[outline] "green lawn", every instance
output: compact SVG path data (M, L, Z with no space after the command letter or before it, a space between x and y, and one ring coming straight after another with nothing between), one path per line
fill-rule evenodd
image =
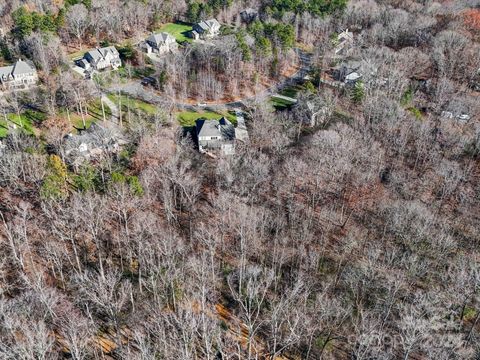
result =
M17 129L22 129L26 133L31 135L34 134L34 120L31 115L31 112L25 113L19 115L12 113L7 114L7 122L2 115L0 122L0 138L8 136L9 129L16 125Z
M151 104L138 99L132 98L125 95L121 95L122 111L127 112L129 107L131 111L135 111L135 110L143 112L149 115L153 115L157 113L157 108ZM109 94L108 97L111 100L118 106L119 102L119 96L115 94Z
M236 123L236 118L234 114L228 113L223 113L207 111L198 112L192 111L185 111L177 113L177 117L179 122L182 127L187 127L194 126L195 122L198 118L215 119L219 119L224 116L235 125Z
M271 103L275 109L279 110L283 110L293 105L294 103L290 101L283 99L272 97L270 100ZM287 96L289 95L284 95Z
M100 100L96 100L89 103L87 106L88 115L85 116L85 122L86 128L89 128L92 123L98 121L103 121L103 115L102 108ZM83 122L81 114L77 113L78 112L70 110L70 121L72 125L76 128L83 128ZM105 117L109 120L111 116L111 111L107 105L104 105L105 113ZM67 118L67 113L64 108L60 113L62 117Z
M280 90L280 94L285 96L295 98L297 94L300 89L297 87L290 87L286 88L281 91Z
M297 93L305 89L304 86L300 85L294 85L296 86L291 86L283 89L278 93L281 95L293 98L297 98ZM293 105L294 103L284 99L281 99L273 97L270 100L271 104L273 105L275 109L279 110L283 110Z
M186 41L191 43L192 39L188 37L188 32L192 30L192 26L182 23L167 23L163 25L155 32L165 32L169 33L176 38L177 42L181 43Z

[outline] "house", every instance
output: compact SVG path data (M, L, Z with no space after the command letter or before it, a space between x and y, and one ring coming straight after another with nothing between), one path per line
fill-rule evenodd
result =
M149 54L154 53L158 54L162 54L166 53L170 51L174 51L178 49L178 45L175 38L170 34L166 32L160 32L162 33L153 34L147 38L144 44L144 48L148 55Z
M240 12L240 17L243 22L248 24L256 20L256 19L258 15L258 11L252 8L247 8Z
M352 46L354 41L353 33L346 29L347 30L341 32L337 37L337 42L335 48L335 55L337 56L341 56L345 55Z
M210 120L202 118L196 120L196 124L195 128L198 141L199 151L203 153L210 151L219 151L226 155L234 154L235 133L235 129L231 122L223 116L222 118L218 120L212 119Z
M351 85L355 84L359 80L360 80L362 76L360 72L361 63L357 61L349 61L335 68L334 67L333 75L334 79L347 85Z
M210 19L193 25L193 29L190 33L190 36L195 40L203 39L212 38L218 35L221 27L220 23L215 19Z
M127 143L125 139L118 129L102 126L96 123L92 123L88 129L82 131L78 134L68 134L65 138L61 148L62 154L70 165L79 166L85 162L98 161L112 155L118 154Z
M14 64L9 66L0 67L0 85L4 90L8 90L25 89L36 84L38 81L38 75L36 70L33 65L32 65L20 59Z
M112 67L110 68L116 69L122 65L119 53L114 46L108 46L110 47L99 48L91 50L86 53L82 59L76 61L76 64L80 67L88 71L101 70Z

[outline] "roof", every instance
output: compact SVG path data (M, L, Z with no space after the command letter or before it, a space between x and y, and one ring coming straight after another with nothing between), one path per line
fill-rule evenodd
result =
M12 70L13 75L26 74L34 72L36 72L36 71L31 65L24 61L20 59L14 64L13 72Z
M64 140L62 147L69 162L75 165L79 165L84 161L97 157L107 153L115 153L119 151L121 147L127 143L120 132L113 128L105 127L96 123L92 123L88 129L82 130L79 134L73 135L67 135Z
M223 116L220 120L211 119L207 119L201 118L196 120L196 128L197 136L201 137L208 136L220 136L227 140L230 140L234 138L234 128L230 121Z
M220 24L216 19L213 18L211 19L199 22L197 25L197 26L205 32L210 32L214 26L215 27L220 28L221 25Z
M11 66L0 67L0 77L12 75L13 65L9 65Z
M361 76L360 74L356 72L353 72L349 74L345 77L345 81L349 82L350 81L355 81L362 77Z
M0 67L0 77L17 76L17 75L34 73L37 71L36 70L32 65L20 59L17 62L12 65L6 66L4 67Z
M338 36L338 40L341 42L343 42L349 40L353 40L353 33L346 29L346 30L341 32Z
M163 32L159 33L150 35L147 39L147 41L155 44L158 45L166 43L168 41L172 42L175 41L175 38L170 34L166 32Z
M108 46L110 47L99 48L92 50L88 51L87 54L89 54L94 61L96 62L102 58L106 57L108 53L109 53L115 56L119 56L119 54L117 50L114 46Z

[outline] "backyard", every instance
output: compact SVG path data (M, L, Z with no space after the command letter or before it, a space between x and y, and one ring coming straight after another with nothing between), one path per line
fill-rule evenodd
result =
M35 124L38 124L45 120L46 118L45 114L37 111L30 110L26 110L18 115L14 113L9 113L5 115L6 119L2 116L0 120L0 138L6 137L8 134L10 129L14 128L18 129L22 129L25 133L30 134L35 134Z
M192 30L192 26L184 23L167 23L163 25L156 31L159 32L166 32L174 36L177 41L177 42L182 43L186 41L191 43L192 39L188 37L188 32Z

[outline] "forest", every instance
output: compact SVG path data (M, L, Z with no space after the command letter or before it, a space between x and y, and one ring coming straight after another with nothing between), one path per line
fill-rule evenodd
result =
M206 359L210 360L391 359L478 359L480 355L480 0L0 0L0 359L50 360L59 359ZM226 118L239 128L239 113L245 118L249 141L235 141L234 155L201 153L195 133L196 119ZM117 49L123 66L82 78L73 68L87 50L111 46ZM22 58L38 71L38 85L25 90L6 90L2 69ZM147 36L160 31L171 32L177 49L152 58L139 48ZM216 18L222 27L212 39L192 40L190 32L198 22ZM104 149L80 156L91 142Z

